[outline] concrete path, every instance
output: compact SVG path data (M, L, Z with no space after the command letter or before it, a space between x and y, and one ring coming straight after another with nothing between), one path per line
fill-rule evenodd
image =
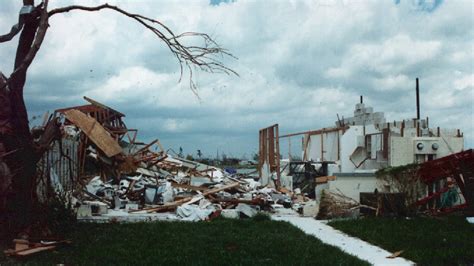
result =
M390 259L385 257L392 255L392 253L354 237L348 235L339 231L328 225L324 221L316 220L310 217L302 217L291 215L272 215L273 220L290 222L290 223L299 228L307 234L312 235L320 239L323 243L338 247L345 252L355 256L374 265L414 265L415 263L400 257Z

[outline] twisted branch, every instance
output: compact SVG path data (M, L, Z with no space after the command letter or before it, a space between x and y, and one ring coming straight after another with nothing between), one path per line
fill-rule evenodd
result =
M196 67L202 71L213 73L221 73L239 75L233 70L225 66L221 60L225 56L236 58L229 52L221 47L208 35L204 33L191 32L187 32L177 35L161 22L157 20L138 14L130 13L116 6L107 4L91 7L76 5L53 9L47 13L49 17L57 14L69 12L75 10L79 10L91 12L99 11L103 9L110 9L133 19L149 30L165 43L177 60L180 66L180 82L183 75L183 67L186 66L189 71L190 87L194 94L198 97L197 91L197 87L193 80L193 70L192 66ZM180 42L188 37L197 37L202 39L204 43L204 47L196 46L188 46Z

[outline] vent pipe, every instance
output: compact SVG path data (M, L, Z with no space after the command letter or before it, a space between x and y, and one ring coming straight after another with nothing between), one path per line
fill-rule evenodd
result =
M420 110L419 93L419 80L420 79L416 78L416 100L417 116L417 120L420 120Z

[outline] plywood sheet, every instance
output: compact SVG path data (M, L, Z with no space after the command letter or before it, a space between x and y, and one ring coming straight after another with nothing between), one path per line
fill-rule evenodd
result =
M73 109L74 110L69 110L64 113L67 119L73 123L82 130L97 147L101 150L109 157L114 156L122 152L122 149L114 138L112 138L102 125L93 118L88 116L80 111Z

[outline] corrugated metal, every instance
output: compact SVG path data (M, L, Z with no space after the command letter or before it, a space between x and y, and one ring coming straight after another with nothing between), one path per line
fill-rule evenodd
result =
M53 143L51 148L46 152L38 163L39 175L38 194L40 199L47 199L47 186L51 186L51 172L55 172L58 177L60 183L64 191L72 191L78 180L79 168L78 152L79 142L74 139L67 138L62 140L62 146L57 140ZM60 145L61 146L63 153L60 152Z

